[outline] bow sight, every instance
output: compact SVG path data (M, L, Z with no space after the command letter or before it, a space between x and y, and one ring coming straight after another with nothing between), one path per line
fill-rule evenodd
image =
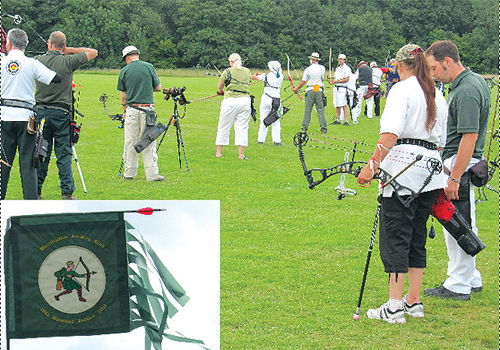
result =
M180 105L183 105L191 103L190 102L186 100L185 95L184 97L184 92L186 89L186 87L178 88L175 87L171 88L167 88L163 89L163 92L166 96L163 98L168 101L171 96L174 101L178 100Z

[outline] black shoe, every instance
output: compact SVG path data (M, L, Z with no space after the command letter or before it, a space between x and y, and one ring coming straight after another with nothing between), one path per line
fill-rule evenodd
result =
M471 288L471 292L478 293L476 292L481 292L483 289L483 287L481 286L477 287L473 287Z
M449 290L442 285L435 288L427 288L424 290L424 294L428 296L434 296L439 297L445 299L468 300L470 299L470 294L457 293L450 290Z
M478 293L476 292L481 292L483 289L483 287L481 286L477 287L471 287L471 292ZM445 281L444 279L441 284L442 285L444 285Z
M343 125L345 126L349 126L349 122L346 121Z
M329 132L326 130L321 130L321 133L326 134Z
M282 146L285 145L281 142L274 142L274 145L278 146Z
M342 123L338 120L336 120L329 125L337 125Z

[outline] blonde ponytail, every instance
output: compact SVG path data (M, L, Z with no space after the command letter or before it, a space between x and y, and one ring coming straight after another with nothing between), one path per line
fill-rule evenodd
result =
M230 62L234 62L234 67L237 69L241 69L242 67L242 63L240 55L236 53L234 53L229 56L229 60Z

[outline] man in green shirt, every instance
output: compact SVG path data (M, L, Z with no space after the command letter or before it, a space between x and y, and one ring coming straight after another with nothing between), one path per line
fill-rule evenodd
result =
M134 146L140 139L146 129L148 111L154 111L154 91L162 91L162 87L156 71L152 65L139 59L139 50L134 46L128 46L122 50L122 59L128 64L120 70L117 88L121 93L121 101L125 112L124 173L124 179L130 180L137 176L139 153L135 150ZM157 163L156 143L154 140L142 151L145 173L147 181L165 181L164 177L160 175Z
M427 49L426 54L433 76L445 84L451 83L448 98L449 112L447 126L447 137L446 144L442 152L445 170L449 177L445 192L448 197L468 221L476 235L478 230L475 224L475 198L474 187L470 182L468 169L481 160L484 150L491 100L490 91L484 79L463 66L456 45L450 41L437 41ZM426 295L463 300L469 300L471 292L478 292L482 290L482 281L480 272L476 268L475 257L469 255L462 250L456 240L444 229L449 258L448 267L448 278L438 288L429 288L424 291Z
M62 192L62 199L78 199L73 194L75 187L71 165L72 157L72 147L70 139L70 114L73 108L73 93L71 85L74 71L87 62L98 56L98 50L83 47L75 48L66 46L66 38L63 32L57 31L51 34L48 41L48 51L43 55L35 57L50 69L56 71L62 78L62 83L46 85L36 82L36 95L35 95L39 119L45 118L43 137L48 143L47 157L37 170L38 178L38 194L40 199L43 184L47 175L51 152L53 146L57 159L57 164L59 171L60 184Z

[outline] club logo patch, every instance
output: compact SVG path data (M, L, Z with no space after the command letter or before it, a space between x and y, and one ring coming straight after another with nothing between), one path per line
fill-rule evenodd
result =
M75 314L83 312L93 307L100 299L104 292L106 285L106 276L103 266L97 257L90 251L79 246L66 246L51 253L42 263L38 275L38 284L40 292L47 303L58 311L70 314Z
M12 75L16 75L20 71L21 65L18 61L14 60L12 61L10 61L7 65L7 69L8 73Z

